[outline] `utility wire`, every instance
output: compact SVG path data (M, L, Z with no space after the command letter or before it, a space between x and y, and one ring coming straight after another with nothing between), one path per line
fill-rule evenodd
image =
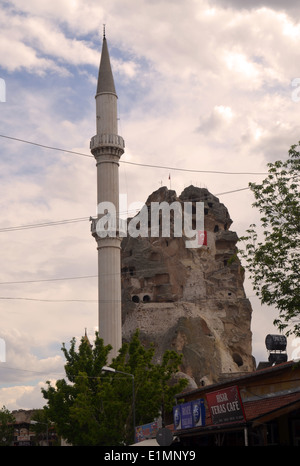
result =
M92 300L86 299L45 299L41 298L21 297L0 297L0 300L23 300L32 301L57 303L60 302L86 302L90 303L101 302L101 303L108 302L122 302L119 300L106 300L96 299ZM234 297L230 296L226 298L216 297L203 297L198 299L199 304L206 303L209 301L221 301L230 302L234 299L236 301L240 301L247 300L250 298L256 297L256 295L248 295L245 297ZM156 302L153 300L152 304ZM140 302L144 305L145 303ZM145 304L149 304L148 302ZM175 301L178 302L180 301Z
M64 374L63 372L53 371L40 371L25 369L10 367L5 364L6 365L0 365L0 369L5 369L17 371L27 372L39 374L43 374L43 376L46 372L49 376L49 374Z
M0 297L0 300L22 300L31 301L48 302L52 302L56 303L61 302L98 302L98 300L78 299L44 299L40 298L20 297Z
M86 221L89 220L89 217L81 217L83 218L67 219L59 221L53 221L40 223L23 225L15 226L0 228L0 232L7 232L23 230L37 228L43 227L60 225L69 224L73 223Z
M61 225L72 223L81 222L89 220L89 217L81 217L83 218L67 219L59 221L46 222L34 224L23 225L8 227L0 228L0 233L6 232L17 231L36 228ZM214 171L187 169L173 167L144 164L135 163L135 162L120 161L120 162L132 165L170 170L191 172L210 173L220 174L243 175L262 175L268 173L250 172L236 172ZM0 137L24 143L33 145L44 148L68 153L92 158L94 156L78 152L73 151L45 145L22 139L0 134ZM247 190L250 188L248 187L238 189L220 193L217 193L216 196L218 196ZM122 212L124 213L130 213L129 212Z
M4 282L0 282L0 285L15 284L35 283L42 282L50 282L57 281L70 280L81 279L94 278L99 276L97 275L90 275L86 276L78 276L72 277L54 278L48 279L32 280L14 281Z
M81 217L83 218L67 219L59 221L48 222L10 227L1 228L0 232L18 231L21 230L50 226L55 226L65 224L85 221L89 219L89 217ZM132 162L123 162L124 163L140 166L155 168L190 172L194 172L226 174L231 174L238 175L245 174L262 175L267 173L248 173L234 172L214 171L210 171L190 169L184 169L172 167L144 164L140 164ZM15 281L5 282L0 282L0 285L46 282L91 278L96 278L98 275L87 275L89 276L68 277L47 279ZM44 145L30 141L25 140L0 134L0 137L25 143L48 149L64 152L68 153L92 158L94 156L86 154L50 146ZM216 196L226 194L233 193L250 189L248 187L238 189L216 194ZM30 298L14 298L17 299L32 299ZM12 298L0 298L1 299L14 299Z
M5 232L17 231L22 230L44 227L62 225L81 222L90 220L91 217L81 217L83 218L66 219L62 220L45 222L33 224L30 224L14 226L0 228L0 233ZM119 215L123 215L126 214L126 215L134 213L135 215L138 211L138 209L132 209L134 210L129 210L122 212L119 213Z
M32 280L12 281L0 282L0 285L21 284L35 283L46 282L50 282L81 279L98 278L99 275L85 275L87 276L82 276L64 277L58 278L42 279ZM142 274L145 272L149 272L149 268L145 269L142 268L138 269L130 270L131 266L124 266L120 271L108 274L109 273L101 274L100 272L100 276L107 276L105 277L119 275L124 276L129 275L135 277L140 275L138 274ZM224 268L211 272L211 274L218 272Z
M148 164L132 162L121 160L120 159L120 163L136 166L140 166L144 167L162 169L166 170L187 172L200 173L225 174L223 175L266 175L269 173L263 172L232 172L211 170L207 170L187 169L175 167L164 166ZM0 137L32 145L48 149L53 150L59 151L72 154L91 158L95 158L91 155L79 152L64 149L50 146L41 144L26 140L8 136L0 134Z
M22 139L16 138L17 137L12 137L5 135L1 135L0 133L0 137L8 139L13 140L24 143L36 146L52 150L54 150L69 153L82 156L93 158L93 156L91 155L73 151L68 150L54 147L45 145L38 143Z
M0 228L0 233L7 232L24 230L37 228L44 227L62 225L80 222L90 220L91 217L83 217L81 218L68 219L62 220L45 222L33 224L22 225L7 227ZM245 186L245 188L241 188L220 193L217 193L213 196L219 196L247 190L250 188ZM129 210L119 213L119 215L130 214L138 214L138 208L133 210ZM194 198L189 202L196 202L202 200L199 198Z

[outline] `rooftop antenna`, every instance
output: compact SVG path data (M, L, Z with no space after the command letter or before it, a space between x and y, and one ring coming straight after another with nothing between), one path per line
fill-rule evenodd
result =
M107 38L105 36L105 24L103 24L103 39Z

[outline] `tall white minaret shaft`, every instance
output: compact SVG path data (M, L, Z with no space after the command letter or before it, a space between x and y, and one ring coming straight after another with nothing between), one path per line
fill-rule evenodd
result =
M121 240L118 229L118 220L116 227L116 235L101 237L97 231L97 222L104 212L98 207L107 202L114 206L118 219L119 213L119 160L124 151L124 139L118 135L117 98L106 39L104 34L98 78L96 101L96 135L91 139L90 148L96 160L97 172L97 188L98 218L92 220L92 234L97 241L98 257L98 289L99 335L104 341L105 345L110 344L113 348L110 354L110 358L116 357L122 344L121 292Z

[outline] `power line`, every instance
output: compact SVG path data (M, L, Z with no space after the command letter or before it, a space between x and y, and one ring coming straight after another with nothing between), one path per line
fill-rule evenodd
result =
M66 220L52 221L39 223L14 226L8 227L0 228L0 233L32 229L43 227L62 225L81 222L85 221L90 220L91 217L81 217L83 218L65 219ZM249 189L249 187L244 187L246 188L241 188L220 193L216 193L215 196L219 196L232 193L243 191ZM118 213L121 215L133 213L138 213L138 209L133 209L135 210L130 210ZM193 202L201 199L197 199L193 198Z
M246 188L241 188L225 192L215 194L215 196L219 196L232 193L238 192L246 190L247 190L251 189L248 187L244 187Z
M23 300L30 301L49 302L57 303L60 302L98 302L98 300L77 299L45 299L39 298L21 297L0 297L0 300Z
M161 169L174 171L178 171L196 173L210 173L214 174L235 175L266 175L269 173L263 172L233 172L210 170L205 170L189 169L174 167L149 164L139 163L120 160L120 163L136 166ZM86 157L93 158L92 155L60 148L49 146L18 138L0 134L0 137L20 142L40 147L47 149L54 150L67 153Z
M36 280L32 280L14 281L4 282L0 282L0 285L15 284L35 283L42 282L50 282L57 281L70 280L81 279L94 278L99 276L97 275L90 275L86 276L66 277L60 278L42 279Z
M5 232L17 231L36 228L52 226L62 225L80 222L86 221L91 219L91 217L80 217L82 218L65 219L63 220L44 222L34 224L30 224L14 226L0 228L0 233ZM133 210L122 211L124 212L119 212L119 215L129 214L138 212L138 209L131 209Z
M62 277L60 278L40 279L32 280L12 281L0 282L0 285L23 284L33 283L48 282L52 282L70 280L83 279L94 278L98 278L98 275L87 275L85 276ZM129 274L132 276L137 276L137 274L141 274L145 272L149 272L149 269L141 269L130 271L130 266L126 267L118 272L102 274L100 274L100 276L104 276L123 275Z
M95 303L102 302L100 303L109 302L122 302L119 300L106 300L96 299L92 300L86 299L76 299L78 298L70 299L49 299L25 297L0 297L0 300L23 300L27 301L48 302L52 303L65 302L82 302ZM256 297L256 295L248 295L245 297L233 297L231 296L227 298L215 297L202 297L197 299L200 304L203 302L207 303L209 301L220 301L231 302L232 300L239 301L247 300L250 298ZM152 304L156 302L153 300ZM149 305L149 302L145 303ZM144 302L140 304L145 304ZM175 301L178 302L180 301Z
M98 275L87 275L85 276L63 277L59 278L41 279L33 280L11 281L4 282L0 282L0 287L1 285L22 284L34 283L47 282L52 282L68 280L84 279L93 278L98 278ZM133 276L136 276L136 274L140 274L146 271L149 271L149 269L137 269L139 270L134 269L131 273L130 268L130 266L125 266L118 272L116 272L112 274L101 274L101 276L107 276L119 274L122 276L122 275L131 274L133 271ZM218 272L218 270L217 270L212 273Z
M23 225L1 228L0 232L18 231L27 229L61 225L65 224L85 221L89 219L89 217L81 217L83 218L66 219L58 221L44 222L35 224ZM0 285L33 283L46 282L52 282L57 281L92 278L96 278L98 275L87 275L89 276L68 277L47 279L15 281L5 282L0 282ZM223 174L251 174L260 175L265 173L248 173L208 171L189 169L185 169L170 167L164 167L156 165L140 164L129 162L122 162L128 164L147 167L181 171L192 172L218 173ZM94 156L64 149L44 145L30 141L25 140L4 135L0 135L1 137L49 149L92 158ZM221 195L237 192L249 189L249 187L247 187L216 194ZM1 299L27 299L33 300L33 298L0 298Z
M33 224L21 225L9 227L0 228L0 233L24 230L45 227L61 225L86 221L91 217L83 217L81 218L67 219L56 221L52 221ZM251 175L261 175L266 173L256 173L215 171L211 171L190 169L186 169L174 167L162 166L146 164L141 164L133 162L120 161L120 162L133 165L140 166L156 168L179 171L194 172L209 173L222 174L230 174L239 175L244 174ZM24 143L33 145L44 148L68 153L92 158L94 156L78 152L73 151L45 145L22 139L0 134L0 137ZM238 189L220 193L217 193L216 196L228 194L250 189L248 187ZM123 214L128 213L130 212L128 210L127 212L123 212Z
M3 369L16 371L35 374L46 375L44 374L53 375L62 375L68 379L66 373L62 371L49 371L48 369L44 371L40 371L21 368L10 367L6 364L0 365L0 370ZM100 379L109 377L107 375L95 376L90 376L86 375L76 375L73 377L77 378ZM252 386L258 388L268 386L268 382L261 382L256 384ZM124 375L116 373L114 377L123 379ZM273 381L272 384L283 384L282 379L277 381ZM248 390L252 395L261 398L261 394L256 394ZM300 378L295 378L290 381L295 382L299 382ZM274 392L274 397L278 396L278 394ZM291 383L287 379L286 383ZM295 364L297 362L293 361ZM271 367L267 369L272 369Z
M10 367L5 364L0 366L0 370L3 369L14 370L16 371L27 372L39 374L60 374L60 375L64 374L63 372L49 371L40 371L25 369Z
M68 150L54 147L45 145L38 143L22 139L16 138L17 137L12 137L5 135L0 135L0 137L2 137L8 139L13 140L24 143L40 147L52 150L60 151L77 155L93 158L93 156L91 155L73 151Z
M89 220L89 217L84 217L80 218L68 219L57 221L44 222L40 223L23 225L15 226L0 228L0 232L7 232L23 230L37 228L51 226L61 225L68 224L85 221Z

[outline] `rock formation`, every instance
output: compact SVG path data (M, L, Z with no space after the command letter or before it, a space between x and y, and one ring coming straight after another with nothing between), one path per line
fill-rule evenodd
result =
M156 358L158 362L166 349L173 349L183 354L182 366L180 370L195 382L196 386L216 382L229 373L254 371L254 362L252 356L252 336L250 328L252 307L245 295L243 284L244 273L237 255L237 233L228 230L232 222L226 207L206 189L189 186L178 198L175 192L163 187L151 194L146 202L149 214L149 237L134 237L127 235L122 242L122 319L123 339L128 341L134 331L139 327L141 340L146 344L153 343L156 350ZM183 207L185 202L191 201L195 209L196 202L204 202L204 219L205 241L201 247L186 248L186 236L174 236L174 217L171 216L171 232L169 237L151 237L150 228L151 220L150 209L151 203L164 201L169 203L179 202Z

